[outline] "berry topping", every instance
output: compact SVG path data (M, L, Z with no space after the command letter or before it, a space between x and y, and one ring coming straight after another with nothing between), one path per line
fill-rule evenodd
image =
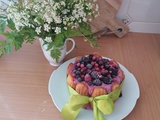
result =
M99 79L94 79L93 82L93 84L97 86L101 86L102 84L101 80Z
M103 65L103 61L101 59L98 63L99 65Z
M86 82L87 80L87 82L90 81L91 81L91 76L88 74L86 74L84 78Z
M86 67L89 69L93 68L92 67L92 64L88 63Z
M77 67L81 66L80 65L80 63L77 63Z
M96 71L92 71L91 76L91 77L95 79L98 78L98 72Z
M92 59L93 55L91 53L89 56L89 59Z
M113 80L111 79L113 78L104 77L103 79L103 83L106 84L111 84Z
M92 70L88 70L87 73L90 74L92 73Z
M73 72L72 77L74 77L75 79L76 75L75 72L74 74Z
M93 55L92 60L96 60L96 56L94 56Z
M84 63L88 63L89 62L89 58L87 57L86 57L83 59Z
M96 62L95 65L97 68L99 66Z
M84 68L84 64L81 64L80 67L83 68Z
M107 76L107 72L105 71L104 71L100 74L102 74L102 76L106 77Z
M105 69L109 70L110 68L111 67L107 64L104 65Z
M113 79L114 78L117 77L115 75L111 75Z
M118 72L118 69L114 69L116 68L112 69L112 74L116 76L117 76Z
M75 73L76 75L80 75L81 73L81 72L77 70Z
M92 85L100 86L102 83L107 84L111 84L118 74L119 67L111 60L104 58L100 57L102 56L93 55L95 54L91 54L88 56L84 56L79 59L75 64L75 70L72 71L72 76L77 79L78 83L79 82L85 81L89 86Z
M77 78L78 82L82 82L84 80L80 77Z
M89 86L93 85L93 84L90 80L88 83Z

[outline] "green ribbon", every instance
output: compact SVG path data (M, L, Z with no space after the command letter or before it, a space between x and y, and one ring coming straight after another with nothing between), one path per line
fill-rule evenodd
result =
M102 114L102 113L106 115L112 113L114 109L114 100L118 99L119 95L120 94L123 83L120 86L110 93L106 95L96 96L98 97L92 98L94 97L83 96L79 94L73 89L69 86L68 87L71 94L71 95L67 104L65 104L61 112L61 114L64 120L75 120L76 117L80 111L83 106L89 102L92 102L93 104L94 120L106 120Z

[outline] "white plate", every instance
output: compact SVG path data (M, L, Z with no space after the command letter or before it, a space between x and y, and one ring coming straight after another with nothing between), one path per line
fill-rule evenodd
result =
M115 103L115 110L109 115L105 115L105 118L108 120L120 120L124 118L132 111L136 104L136 102L140 95L139 88L137 81L135 78L123 65L119 64L122 69L124 72L125 76L125 80L124 84L122 88L122 97L119 98ZM74 62L75 58L72 58L61 65L58 69L53 72L50 78L49 83L48 89L50 94L53 101L53 102L59 111L61 111L64 105L67 103L70 96L70 95L67 88L66 79L66 70L69 63ZM93 112L94 111L90 110L81 109L81 110L76 119L77 120L93 120Z

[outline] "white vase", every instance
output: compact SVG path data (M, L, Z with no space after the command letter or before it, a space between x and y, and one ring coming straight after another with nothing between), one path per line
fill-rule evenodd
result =
M41 40L39 40L41 45L41 47L45 57L49 62L52 66L58 66L62 64L64 59L67 54L68 54L74 49L75 45L75 41L71 38L67 38L63 46L59 48L61 53L61 55L57 63L55 58L54 60L50 55L51 50L48 50L47 52L47 45L43 45L43 41ZM71 46L70 50L67 51L67 44L66 46L67 41L71 41L72 43L72 48Z

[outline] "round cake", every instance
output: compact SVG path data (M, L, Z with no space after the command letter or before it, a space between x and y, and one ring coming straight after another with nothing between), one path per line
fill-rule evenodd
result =
M81 95L86 96L93 97L93 98L101 95L105 95L108 94L116 89L121 84L125 77L124 73L117 62L115 60L111 60L103 57L97 54L89 54L91 55L84 56L80 56L75 59L74 63L70 63L67 68L67 84L72 88L78 93ZM92 106L88 104L83 107L87 109L91 107L92 109Z

